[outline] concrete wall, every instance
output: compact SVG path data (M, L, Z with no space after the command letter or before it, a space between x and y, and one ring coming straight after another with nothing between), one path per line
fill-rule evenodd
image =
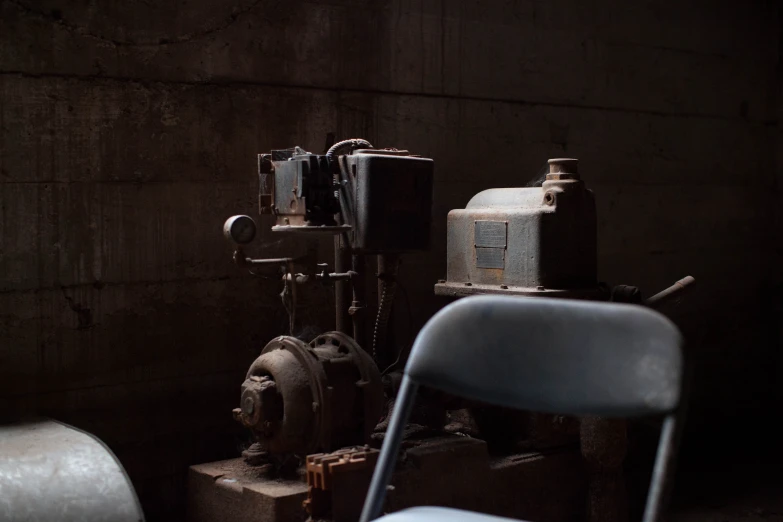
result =
M484 188L525 184L550 156L579 157L584 180L598 194L600 276L610 283L637 284L649 295L688 273L699 279L699 290L669 313L684 327L697 368L695 427L707 429L716 412L727 416L767 405L778 364L777 297L767 289L779 282L777 236L781 138L779 122L779 6L774 2L687 0L683 2L415 0L361 1L199 0L116 2L0 0L0 409L10 415L36 411L74 423L103 437L126 465L152 518L177 515L186 465L235 454L242 435L229 418L245 368L269 338L285 332L288 319L279 304L277 281L251 278L234 267L219 228L229 214L255 212L255 153L297 144L320 151L327 132L411 150L436 159L434 248L431 253L407 257L402 271L418 327L442 304L432 296L432 284L445 273L445 214ZM305 321L330 327L329 293L309 293ZM275 256L304 248L264 232L254 249ZM328 261L328 241L320 246Z

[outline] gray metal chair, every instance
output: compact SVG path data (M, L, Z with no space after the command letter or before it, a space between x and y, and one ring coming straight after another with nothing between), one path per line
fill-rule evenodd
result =
M368 522L380 516L404 429L419 386L424 385L452 394L502 406L549 413L617 417L665 416L644 516L644 522L655 522L659 515L674 456L680 426L683 372L682 339L678 329L663 315L641 306L544 298L526 298L484 295L461 299L444 308L429 321L418 335L406 366L402 383L360 520ZM510 520L484 514L439 507L414 507L382 517L383 522L437 521L484 522Z

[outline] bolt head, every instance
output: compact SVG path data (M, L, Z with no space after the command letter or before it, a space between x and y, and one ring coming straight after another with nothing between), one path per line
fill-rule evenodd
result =
M242 403L242 412L248 416L252 416L255 410L255 402L252 397L246 396Z

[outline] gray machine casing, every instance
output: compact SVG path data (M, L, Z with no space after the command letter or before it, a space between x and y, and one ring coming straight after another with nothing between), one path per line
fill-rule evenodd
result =
M594 195L575 174L549 174L542 187L488 189L474 196L465 209L452 210L448 215L447 248L447 279L435 285L436 294L455 297L487 293L527 295L543 295L578 298L594 298L599 291L597 279L596 216Z

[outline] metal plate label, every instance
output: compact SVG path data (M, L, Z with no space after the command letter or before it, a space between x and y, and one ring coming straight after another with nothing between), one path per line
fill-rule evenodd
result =
M486 248L476 247L476 264L477 268L504 269L505 253L505 248Z
M505 248L507 245L507 223L504 221L474 221L474 241L476 247Z

